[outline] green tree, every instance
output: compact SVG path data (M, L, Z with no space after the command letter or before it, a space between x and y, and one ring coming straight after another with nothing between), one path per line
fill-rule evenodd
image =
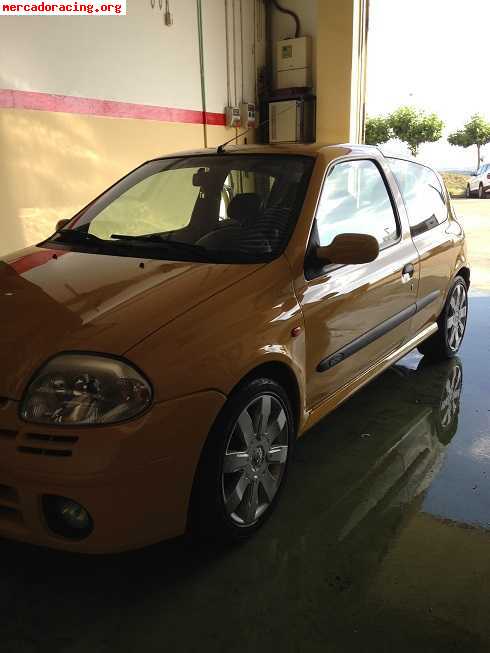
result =
M427 142L436 142L441 138L444 125L443 121L434 113L428 114L409 106L402 106L391 114L388 119L390 126L395 137L407 144L412 156L416 157L420 144Z
M474 114L461 130L455 131L448 136L448 141L451 145L460 146L466 148L475 145L477 146L477 154L478 158L477 169L479 168L481 161L481 147L490 142L490 123L485 120L481 115Z
M369 117L366 119L365 132L365 143L369 145L379 145L388 142L393 136L388 119L379 115L378 117Z

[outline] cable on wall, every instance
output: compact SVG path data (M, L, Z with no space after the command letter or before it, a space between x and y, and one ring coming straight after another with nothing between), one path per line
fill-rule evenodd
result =
M165 5L164 18L164 22L166 26L170 26L173 24L173 20L172 13L171 13L169 0L166 0Z
M241 65L241 102L244 102L244 49L243 26L243 5L242 0L239 0L240 16L240 29L241 51L240 61Z
M233 60L234 82L234 105L238 104L237 103L237 85L236 72L237 68L236 63L236 21L235 4L235 0L232 0L233 4Z
M167 26L173 26L173 17L170 8L170 0L165 0L165 10L163 10L163 0L158 0L158 9L162 12L164 24ZM151 9L155 9L157 0L150 0L150 5Z
M226 60L227 82L227 106L230 106L231 102L231 94L230 71L230 64L229 41L229 34L228 29L229 25L228 8L228 0L224 0L225 8L225 31L226 53Z
M257 44L258 39L257 36L257 0L253 0L254 2L252 17L253 48L253 68L254 90L254 101L256 101L258 97L258 92L257 69L257 58L256 54Z
M294 19L296 27L295 28L295 34L294 38L298 38L300 34L300 20L298 16L295 12L280 5L277 0L271 0L272 4L274 5L277 10L290 16Z

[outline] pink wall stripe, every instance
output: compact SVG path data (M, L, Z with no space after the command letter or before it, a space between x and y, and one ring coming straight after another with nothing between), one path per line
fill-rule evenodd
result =
M38 110L43 111L100 116L118 118L125 118L182 123L205 124L225 126L225 114L198 111L197 110L173 108L106 100L51 94L39 92L0 89L0 108Z

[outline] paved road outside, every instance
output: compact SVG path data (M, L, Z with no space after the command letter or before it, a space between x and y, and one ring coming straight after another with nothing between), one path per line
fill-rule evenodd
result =
M472 284L475 290L486 292L490 292L490 199L483 200L473 199L463 199L459 200L452 200L457 214L461 219L467 236L469 253L472 272Z

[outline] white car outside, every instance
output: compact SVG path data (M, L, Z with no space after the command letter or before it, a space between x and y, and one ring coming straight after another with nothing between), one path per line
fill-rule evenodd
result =
M466 196L467 198L476 196L481 199L484 199L489 196L490 188L490 163L483 163L480 167L477 172L468 179L466 190Z

